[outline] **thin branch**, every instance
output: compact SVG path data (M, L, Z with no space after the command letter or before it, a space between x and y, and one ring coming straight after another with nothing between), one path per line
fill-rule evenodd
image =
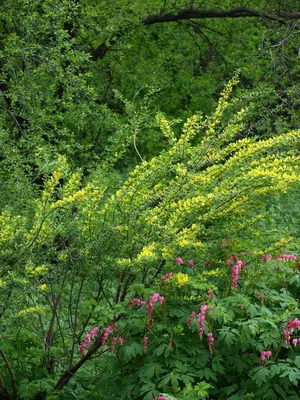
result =
M79 287L78 294L75 305L74 319L74 323L72 327L72 346L70 359L69 363L69 367L71 367L73 360L74 353L75 347L76 335L77 321L79 304L85 280L86 279L82 278ZM72 314L72 306L69 309L70 314ZM70 304L72 305L71 294L70 296Z
M277 21L281 20L300 19L300 12L279 12L265 11L247 8L248 7L237 7L232 9L226 10L217 10L213 9L207 10L200 10L191 8L182 10L176 13L158 14L150 15L142 21L143 25L151 25L157 23L171 22L180 20L191 19L225 18L257 17L260 17Z
M240 18L251 17L262 18L282 22L300 19L300 12L290 12L270 11L266 11L248 8L241 6L243 7L238 7L227 10L215 10L217 9L202 10L191 8L184 9L174 13L162 13L149 15L141 21L141 25L148 26L158 23L177 22L181 20L202 19L231 18ZM95 61L103 58L111 47L119 41L124 34L124 28L109 42L109 46L104 42L100 44L97 48L90 51L93 60Z
M2 348L0 348L0 353L6 365L9 372L10 378L11 376L11 381L13 392L13 399L16 400L17 398L17 393L16 382L15 377L13 373L12 368Z

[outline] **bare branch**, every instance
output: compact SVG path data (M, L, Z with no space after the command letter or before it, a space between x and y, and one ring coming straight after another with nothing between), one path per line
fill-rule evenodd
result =
M163 13L150 15L145 19L141 22L145 25L151 25L156 23L160 23L176 21L188 19L188 20L193 19L221 18L230 18L253 17L260 17L275 20L300 19L300 12L289 13L287 12L270 12L259 10L252 9L245 7L238 7L233 9L225 10L212 10L184 9L176 13L169 13L165 14Z
M227 10L217 10L213 9L206 10L202 10L191 8L184 9L174 13L162 13L150 15L141 21L141 25L148 26L158 23L177 22L181 20L202 19L229 18L239 18L252 17L268 19L283 22L290 20L295 20L300 19L300 12L283 12L258 10L245 7L237 7ZM109 47L105 42L100 44L97 48L91 50L92 59L95 61L104 57L111 46L115 44L122 36L124 32L123 31L110 41Z

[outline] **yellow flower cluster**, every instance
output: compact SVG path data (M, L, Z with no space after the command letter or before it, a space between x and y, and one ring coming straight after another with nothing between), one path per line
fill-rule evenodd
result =
M12 216L9 212L5 211L0 215L0 243L3 244L6 242L13 240L17 233L21 228L22 227L25 220L20 216Z
M18 317L25 317L29 315L35 314L39 314L41 315L45 313L40 309L41 308L37 306L35 307L31 307L26 309L20 310L17 314Z
M189 276L186 274L179 272L174 274L171 279L172 284L176 287L183 287L189 280Z
M39 289L43 292L45 292L47 289L47 284L43 284L39 286Z
M142 261L152 261L156 259L157 259L157 255L155 252L156 247L155 243L152 243L148 245L144 247L143 247L142 251L137 255L137 261L141 262Z
M36 267L29 265L30 266L25 266L26 275L29 277L34 278L39 277L45 275L48 271L48 267L47 267L43 265L38 267Z

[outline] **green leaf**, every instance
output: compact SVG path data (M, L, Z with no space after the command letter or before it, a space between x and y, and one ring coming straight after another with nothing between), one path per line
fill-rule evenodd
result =
M205 378L209 380L209 379L213 379L211 380L217 381L217 378L213 371L209 368L204 368L204 374Z
M153 378L154 375L159 376L159 373L162 369L161 365L158 363L148 363L150 364L146 364L141 370L139 374L140 377Z
M157 348L154 350L154 354L157 356L159 356L164 353L164 352L168 346L167 344L163 344L161 345Z
M211 385L204 381L200 382L194 387L195 392L196 390L197 395L201 397L202 398L206 398L208 394L208 390L213 387Z
M286 394L285 390L282 389L279 385L275 383L274 386L273 386L277 393L279 393L282 397L282 399L285 399L286 398Z
M233 331L228 327L219 330L219 340L224 342L227 346L228 347L230 347L234 342L236 338L236 337Z
M270 374L268 369L262 366L263 367L259 367L251 371L256 371L252 376L252 378L256 383L259 387L268 380Z
M300 370L300 356L296 356L294 360L294 362L297 368L298 367Z

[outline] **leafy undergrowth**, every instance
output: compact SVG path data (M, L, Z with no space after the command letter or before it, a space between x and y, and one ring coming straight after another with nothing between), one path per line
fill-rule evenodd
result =
M122 398L151 400L165 396L166 400L207 398L214 399L299 399L298 384L300 377L300 326L299 313L300 264L294 254L261 254L253 253L229 254L232 243L226 241L220 245L226 247L223 251L228 257L224 260L215 260L199 265L192 260L185 262L180 258L176 258L173 270L158 279L151 289L138 285L131 286L132 298L128 305L129 311L115 328L112 338L121 335L125 342L116 348L117 364L125 378L119 377L124 389Z

